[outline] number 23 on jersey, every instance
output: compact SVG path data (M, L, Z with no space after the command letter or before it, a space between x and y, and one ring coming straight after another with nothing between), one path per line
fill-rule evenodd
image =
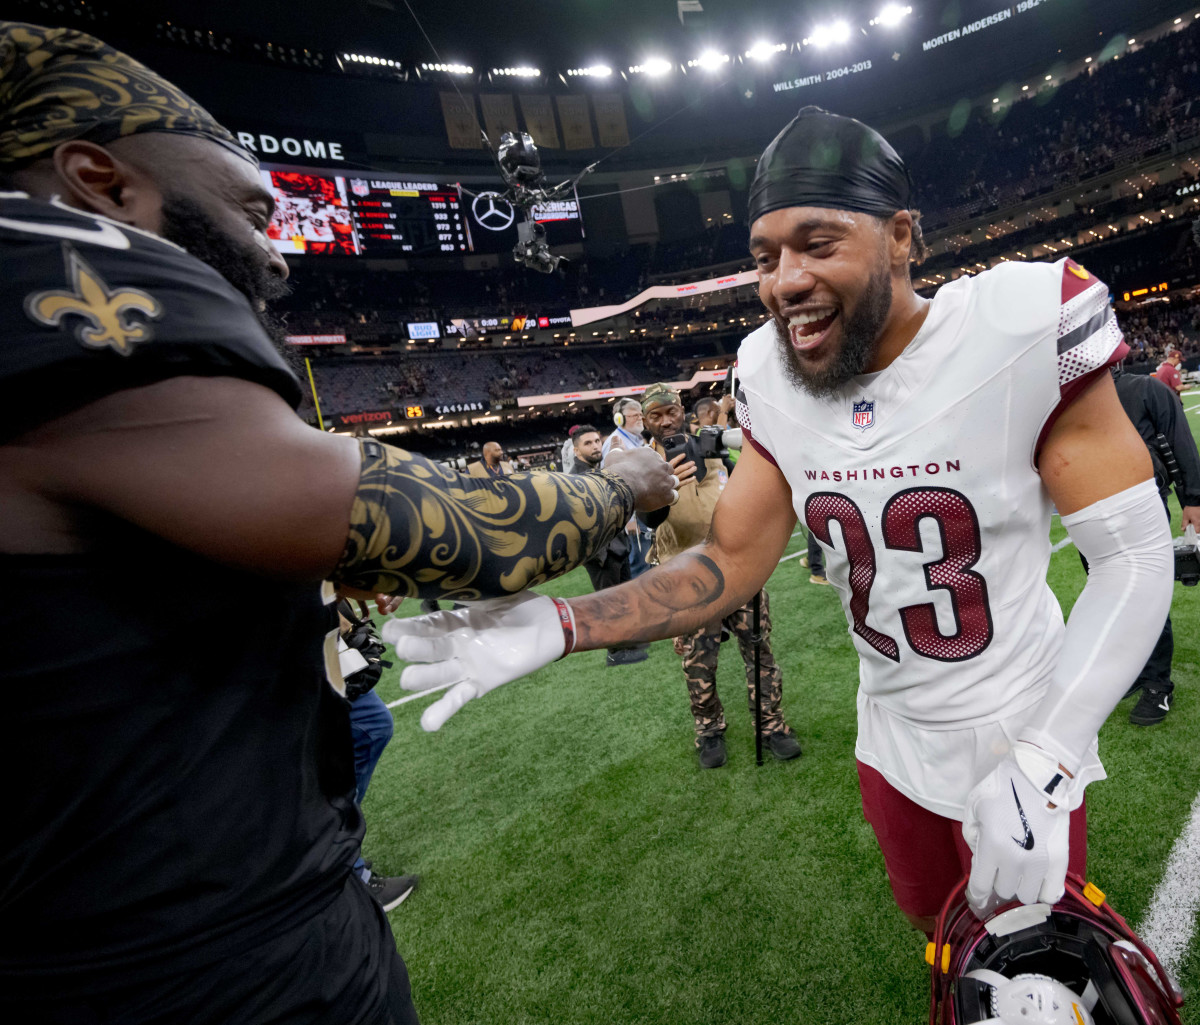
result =
M881 533L886 550L923 552L919 523L928 517L940 531L942 556L924 565L926 588L947 591L956 627L954 634L941 633L933 601L900 607L899 614L908 645L921 656L951 663L972 658L984 651L992 640L993 630L986 580L973 569L981 556L979 520L969 500L959 492L949 488L929 487L902 490L890 498L882 510ZM853 631L884 656L899 663L901 656L898 640L867 625L866 620L871 604L871 593L877 572L876 551L863 514L852 498L834 492L817 492L806 497L804 520L819 542L833 548L830 523L839 523L845 544L851 594L849 605Z

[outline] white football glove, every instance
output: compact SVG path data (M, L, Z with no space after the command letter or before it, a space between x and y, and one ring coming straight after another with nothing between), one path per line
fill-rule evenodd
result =
M426 731L436 731L466 703L510 681L530 673L563 656L566 642L558 609L551 598L526 592L515 596L474 603L458 609L441 611L417 617L387 620L381 631L383 641L394 646L397 656L406 662L425 663L406 666L399 679L404 690L421 691L453 683L449 691L425 710L420 723Z
M962 832L973 855L966 895L971 906L981 917L998 904L1015 898L1023 904L1042 902L1054 905L1063 895L1068 862L1069 822L1068 793L1071 781L1050 755L1032 744L1017 741L1012 751L968 794ZM1051 793L1056 807L1048 807Z

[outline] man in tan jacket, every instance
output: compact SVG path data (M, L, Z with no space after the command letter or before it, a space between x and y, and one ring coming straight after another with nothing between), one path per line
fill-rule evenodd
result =
M756 712L756 689L753 632L753 598L733 613L691 634L675 638L675 652L681 656L694 722L701 768L717 768L726 762L726 752L723 737L726 726L723 708L716 690L717 665L723 627L736 639L745 667L751 716ZM703 541L708 535L715 506L729 476L721 458L707 458L691 478L684 471L691 455L685 455L675 470L681 481L678 501L669 507L638 518L657 530L653 559L662 564ZM782 672L773 657L769 641L771 624L766 589L761 591L761 619L762 731L764 740L774 756L782 761L800 756L802 748L781 714ZM685 415L679 394L663 384L651 385L642 397L643 423L652 436L652 448L666 458L668 446L686 433Z
M500 444L490 440L482 446L482 461L473 463L468 466L468 475L479 478L498 477L511 475L514 471L514 467L510 461L504 459L504 453Z

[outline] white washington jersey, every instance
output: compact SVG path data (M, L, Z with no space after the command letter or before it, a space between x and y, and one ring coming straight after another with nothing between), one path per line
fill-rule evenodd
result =
M774 324L766 323L741 343L738 366L743 393L737 412L747 440L782 471L791 488L795 512L825 551L828 578L839 593L860 659L858 756L914 800L937 813L959 817L966 793L1001 757L1051 679L1064 631L1062 613L1046 579L1052 506L1036 467L1039 448L1058 414L1106 367L1128 352L1109 304L1107 287L1069 259L1053 264L1006 264L939 289L916 336L894 362L881 372L853 379L830 396L814 397L789 381ZM1085 766L1082 776L1102 777L1098 762Z

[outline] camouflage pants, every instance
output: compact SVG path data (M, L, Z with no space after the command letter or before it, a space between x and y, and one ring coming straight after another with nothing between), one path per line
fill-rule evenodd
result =
M722 625L727 627L736 640L745 667L750 715L753 723L756 703L752 600L722 621L675 639L675 651L681 657L698 743L700 737L723 734L726 728L723 707L716 690L716 677ZM763 684L762 705L762 728L764 736L779 731L792 732L783 719L781 708L782 673L773 656L769 641L771 625L767 592L761 591L761 672Z

